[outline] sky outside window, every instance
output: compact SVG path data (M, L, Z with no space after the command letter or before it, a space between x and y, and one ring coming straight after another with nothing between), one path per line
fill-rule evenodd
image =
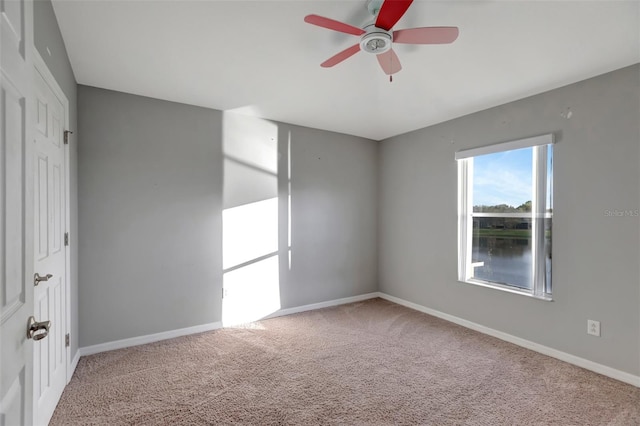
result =
M502 152L474 157L473 176L473 206L493 206L505 204L516 208L525 203L532 200L532 163L533 159L532 148L526 148Z

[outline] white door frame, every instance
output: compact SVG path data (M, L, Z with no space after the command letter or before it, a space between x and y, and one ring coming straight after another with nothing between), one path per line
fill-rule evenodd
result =
M70 244L64 246L65 260L65 331L70 334L71 326L70 310L71 298L70 283L71 274L70 251L71 241L75 241L69 232L70 230L70 173L69 169L70 161L70 153L68 144L64 144L64 157L63 161L64 165L65 229L65 233L69 233ZM39 73L51 89L53 93L63 106L65 117L63 125L65 130L69 130L69 103L67 98L34 45L33 45L33 52L32 56L34 69L34 73ZM70 345L66 348L66 383L68 384L72 376L76 365L73 361L70 350ZM28 170L27 173L33 173L33 170Z

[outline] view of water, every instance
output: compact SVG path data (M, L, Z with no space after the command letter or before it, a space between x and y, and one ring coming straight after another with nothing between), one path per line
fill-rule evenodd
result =
M484 262L484 266L474 268L474 278L513 286L528 289L532 288L531 272L532 268L532 253L530 239L526 238L485 236L476 236L473 240L472 262Z

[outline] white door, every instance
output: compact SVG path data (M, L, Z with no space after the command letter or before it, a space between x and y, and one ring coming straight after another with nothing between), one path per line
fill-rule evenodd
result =
M62 103L56 96L41 74L36 70L34 79L35 119L35 149L33 170L34 176L34 272L43 278L34 288L34 317L50 321L49 335L34 346L34 423L38 425L48 423L66 384L67 352L65 343L66 325L66 253L64 239L66 223L65 208L66 208L64 135L65 110Z
M32 2L24 0L12 0L0 2L0 157L0 345L0 425L14 425L31 424L32 418L33 342L27 339L27 320L33 314L32 213L33 185L29 171L31 167L32 153L29 141L32 125L31 69L32 23Z

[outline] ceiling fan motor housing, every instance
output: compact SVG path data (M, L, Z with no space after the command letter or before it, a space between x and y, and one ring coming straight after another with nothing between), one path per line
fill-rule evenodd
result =
M384 53L390 49L392 44L392 34L389 32L377 27L372 24L365 28L366 33L361 37L360 44L361 49L367 53L378 54Z

